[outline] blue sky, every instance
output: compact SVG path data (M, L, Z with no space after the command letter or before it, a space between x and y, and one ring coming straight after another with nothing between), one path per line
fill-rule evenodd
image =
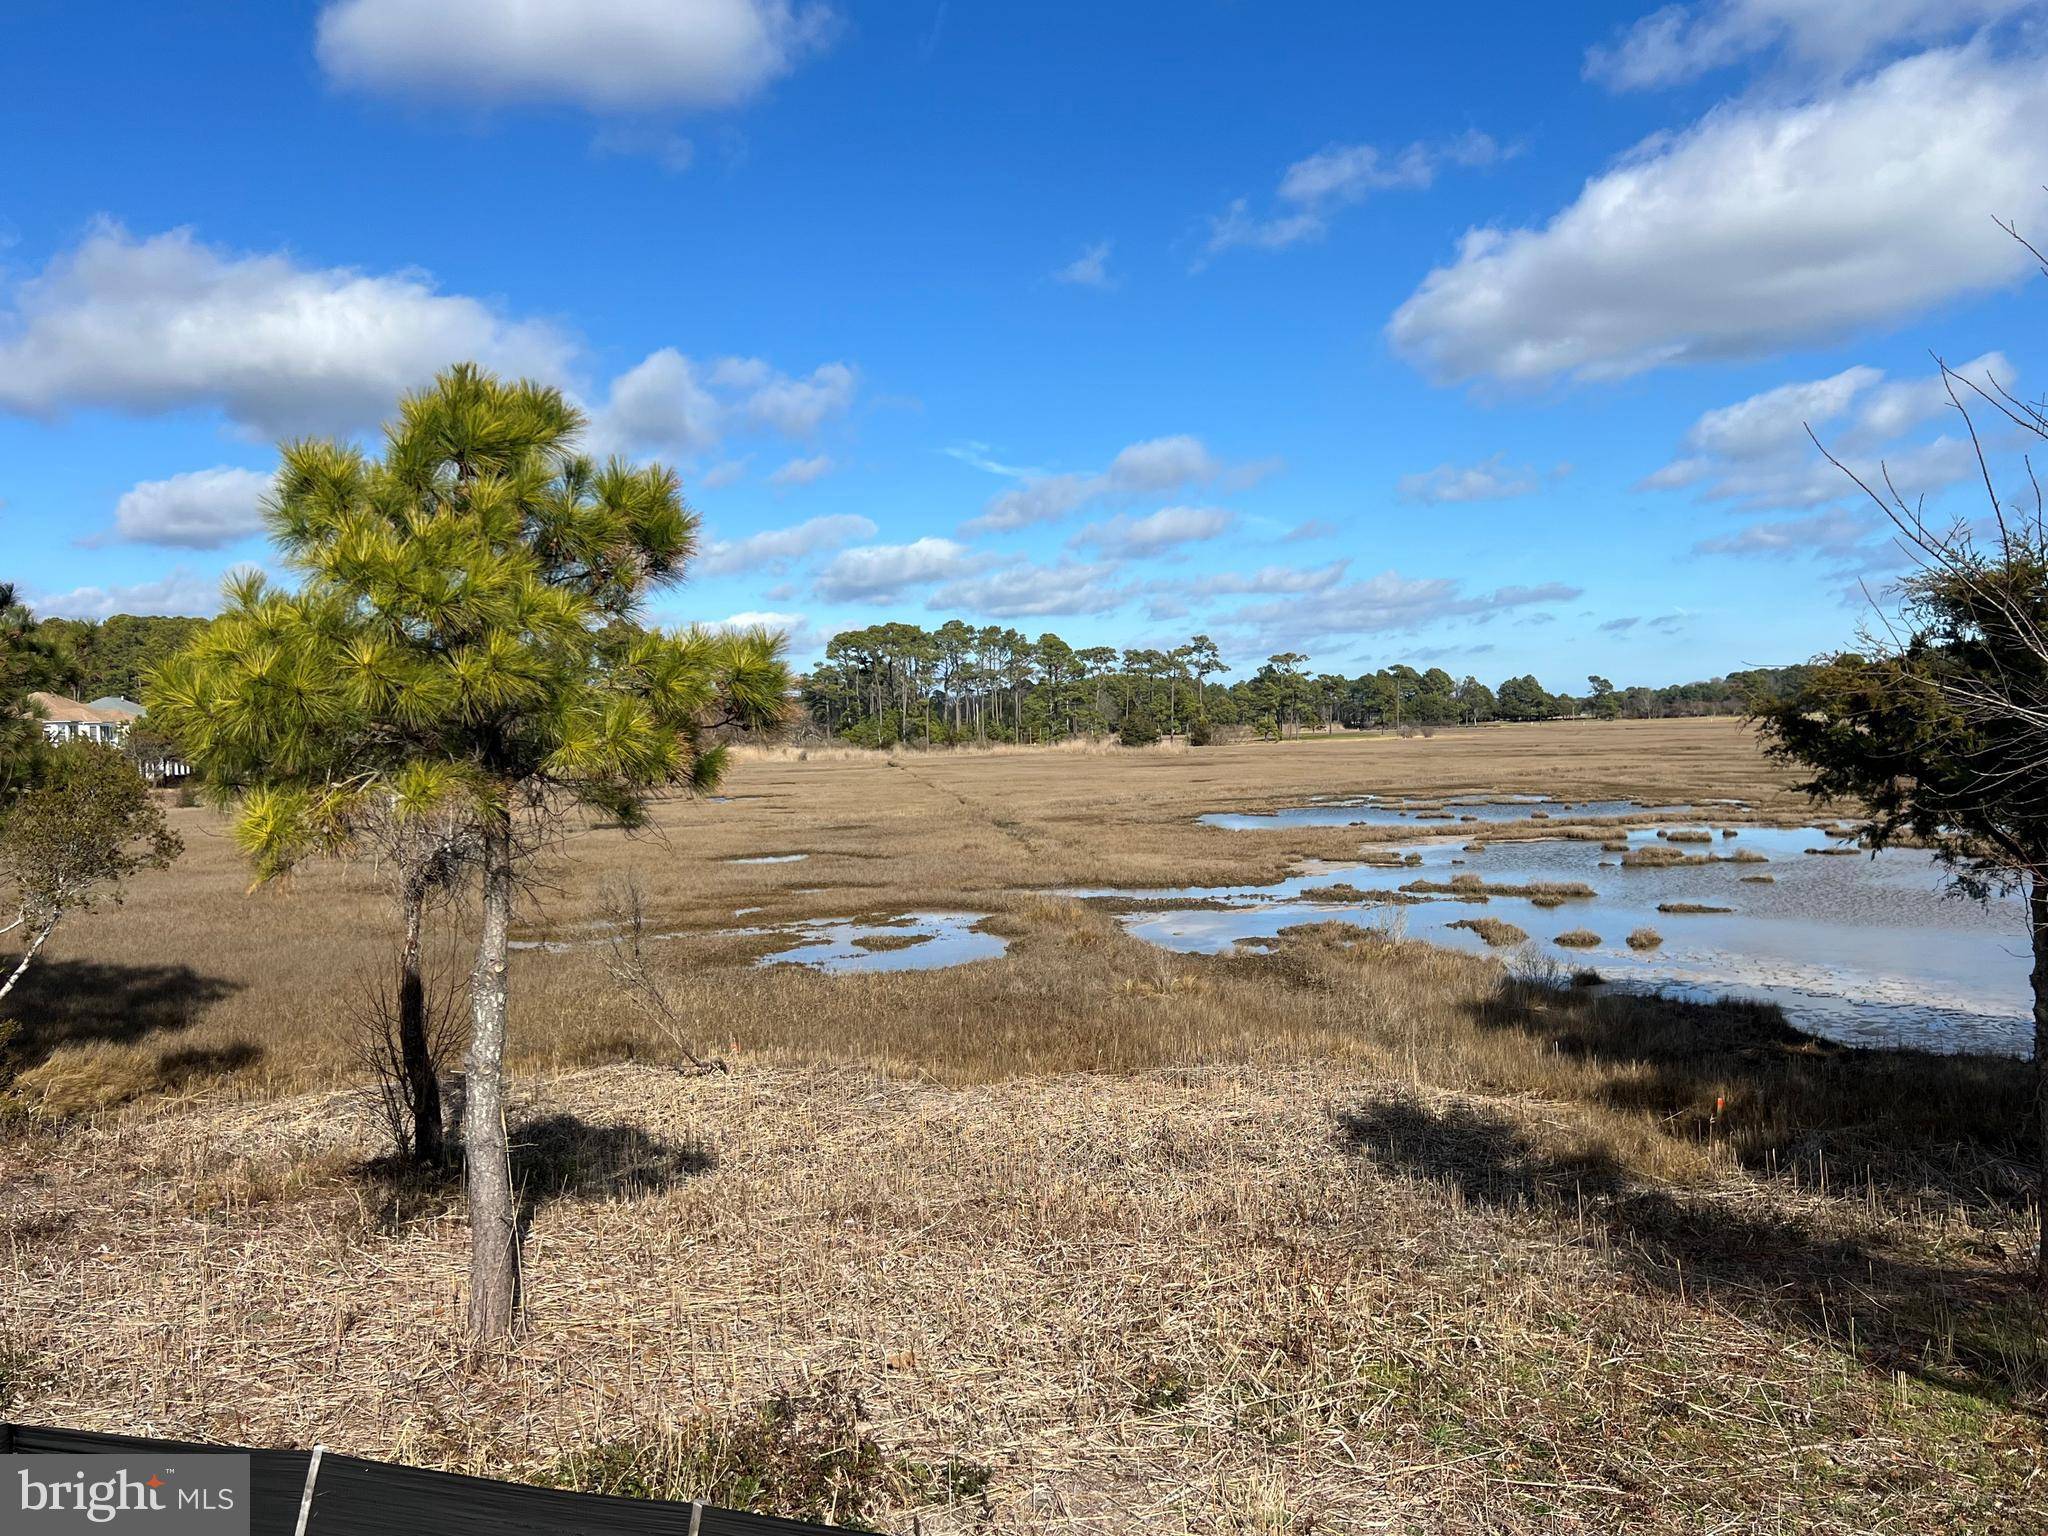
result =
M1348 673L1407 658L1477 675L1666 682L1801 658L1847 641L1897 560L1876 521L1806 442L1804 421L1858 465L1890 464L1905 489L1968 512L1975 469L1934 381L1933 353L2027 393L2033 263L1992 221L2048 232L2043 6L2032 0L1711 0L1679 5L1392 7L1223 0L999 6L965 0L587 0L555 10L508 0L247 5L16 2L0 27L0 129L17 148L0 189L0 569L48 613L205 612L228 569L267 559L256 504L280 436L371 433L398 393L461 356L562 384L591 412L594 447L675 463L706 526L705 558L656 616L717 622L772 615L806 657L832 631L885 619L993 621L1082 643L1168 644L1205 630L1240 667L1287 648Z

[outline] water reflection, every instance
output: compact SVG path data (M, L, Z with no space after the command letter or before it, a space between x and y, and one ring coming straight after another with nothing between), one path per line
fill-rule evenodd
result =
M1612 983L1774 1000L1801 1029L1852 1043L2024 1054L2030 1049L2028 946L2023 908L2016 899L1980 904L1946 897L1944 875L1927 853L1911 850L1832 858L1808 851L1843 847L1825 828L1743 828L1731 839L1706 826L1671 824L1660 830L1707 839L1673 841L1654 827L1615 828L1605 840L1688 862L1645 864L1594 841L1559 838L1474 845L1452 836L1390 850L1420 860L1404 866L1316 863L1276 885L1079 894L1152 899L1162 907L1123 918L1130 933L1175 950L1213 953L1245 940L1269 939L1297 923L1335 919L1391 928L1450 947L1485 952L1481 935L1449 925L1484 914L1500 917L1529 933L1520 952L1596 969ZM1524 897L1407 892L1422 899L1393 907L1378 899L1420 881L1441 886L1459 875L1476 875L1493 886L1568 881L1590 885L1595 895L1544 907ZM1589 929L1602 941L1591 949L1559 949L1559 933ZM1630 949L1629 933L1651 927L1663 938L1655 950ZM1342 882L1364 899L1320 900L1316 890ZM1171 901L1220 901L1207 910L1171 909ZM1659 911L1672 905L1726 908L1713 914Z
M1003 955L1008 947L1006 939L975 927L987 914L947 912L913 912L883 922L831 919L803 920L771 931L797 935L795 945L760 958L758 965L795 963L831 972L881 972L943 968Z

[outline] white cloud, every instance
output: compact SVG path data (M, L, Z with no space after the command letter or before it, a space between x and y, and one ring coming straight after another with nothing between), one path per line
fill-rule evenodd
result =
M200 242L188 228L137 240L116 223L97 222L79 244L16 287L0 320L0 409L47 417L94 406L150 414L195 407L217 408L249 433L270 437L357 429L380 421L403 391L422 386L453 359L472 359L505 373L561 379L574 350L564 335L545 323L512 321L475 298L441 293L418 271L373 276L350 268L308 268L281 254L236 255Z
M792 657L802 657L819 652L828 638L812 625L807 615L800 612L765 611L738 612L704 625L707 629L723 632L760 628L783 633L787 638L789 652Z
M121 496L116 506L114 536L125 541L199 549L215 549L259 531L263 527L262 502L272 483L270 474L221 465L211 469L182 473L163 480L142 481Z
M1036 477L1015 488L1001 492L988 502L982 515L965 526L970 531L1004 531L1061 519L1100 493L1101 478L1071 474Z
M1084 529L1069 542L1075 546L1092 545L1107 555L1127 558L1156 554L1182 545L1214 539L1229 530L1236 520L1230 511L1210 507L1172 506L1138 517L1122 514Z
M908 589L968 576L983 563L964 546L946 538L925 537L906 544L864 546L841 551L826 565L814 584L814 593L822 600L879 604L898 601Z
M1021 476L1021 484L990 499L981 516L964 525L967 532L1004 531L1059 520L1091 502L1107 497L1134 499L1205 485L1227 476L1245 484L1270 467L1262 465L1231 473L1195 436L1178 434L1131 443L1118 453L1107 470L1098 474L1030 474L1011 470L957 448L946 451L980 467Z
M1872 485L1887 471L1908 500L1938 491L1975 473L1975 455L1964 438L1944 435L1918 443L1901 438L1952 408L1939 375L1891 381L1878 368L1856 366L1821 379L1789 382L1703 414L1683 436L1679 455L1639 483L1642 490L1695 489L1704 500L1729 502L1744 510L1804 509L1862 496L1851 481L1814 447L1809 428L1841 459ZM1959 373L1986 386L2011 384L2017 375L2002 354L1991 353L1960 366Z
M1340 582L1348 569L1349 559L1339 559L1318 567L1298 567L1282 565L1269 565L1250 572L1230 572L1204 577L1191 584L1190 590L1201 596L1305 594L1325 591Z
M1533 493L1540 486L1541 478L1533 468L1508 466L1504 453L1497 453L1469 467L1445 463L1431 470L1402 476L1395 487L1398 498L1410 503L1437 504L1509 499Z
M815 456L792 458L767 476L769 484L780 486L795 486L811 484L830 472L836 466L830 455L820 454Z
M1845 71L1902 44L1922 44L1953 37L2036 7L2038 0L1706 0L1696 4L1668 4L1625 29L1613 44L1588 49L1584 75L1619 90L1636 90L1683 82L1770 50L1779 50L1801 65L1829 72Z
M837 549L856 539L872 537L877 531L876 523L860 515L842 514L813 518L789 527L767 530L733 541L711 541L692 569L698 575L728 575L766 569L780 574L802 559L828 550Z
M1459 581L1452 578L1406 578L1391 570L1379 575L1326 589L1314 603L1280 601L1251 605L1231 615L1232 622L1254 626L1264 634L1306 640L1346 634L1415 630L1453 618L1487 619L1508 611L1567 601L1580 596L1580 589L1558 583L1502 587L1490 593L1466 596Z
M439 0L428 6L409 0L334 0L320 13L316 49L323 70L345 85L441 100L454 96L486 101L562 101L601 111L726 108L746 100L827 44L836 25L823 5L779 0L578 0L574 5L535 0Z
M1206 484L1216 478L1222 468L1198 438L1183 434L1147 440L1124 447L1115 457L1106 476L1110 489L1126 494L1167 493L1188 485Z
M724 358L714 365L712 383L737 395L733 408L751 426L793 437L805 437L816 431L825 420L849 411L857 389L858 375L850 365L839 361L822 365L803 378L785 376L759 358Z
M1471 132L1438 144L1418 142L1391 153L1368 144L1333 144L1288 166L1277 191L1278 210L1265 215L1252 214L1248 200L1236 198L1222 214L1212 217L1204 254L1212 255L1236 247L1280 249L1320 237L1326 231L1332 211L1356 203L1381 190L1428 188L1445 166L1479 167L1504 157L1500 145L1483 133Z
M82 586L63 593L37 594L28 605L42 616L100 620L118 614L151 615L211 616L220 608L219 579L198 577L181 567L159 580L120 586Z
M723 436L725 407L710 393L697 364L672 347L657 350L611 382L608 403L593 414L594 435L601 443L688 455L712 446Z
M1868 503L1863 506L1831 507L1800 517L1752 522L1735 533L1703 539L1694 546L1694 553L1769 560L1805 559L1816 563L1841 583L1837 595L1841 601L1854 605L1867 600L1864 578L1888 578L1910 562L1892 526Z
M1114 243L1105 239L1086 247L1080 256L1060 268L1053 274L1055 281L1078 286L1107 289L1115 286L1115 280L1108 271L1108 262Z
M980 576L952 582L934 592L928 606L993 618L1097 614L1118 607L1132 598L1131 588L1115 584L1115 564L1062 561L1047 566L1023 560L1011 562Z
M712 465L697 477L697 484L707 490L714 490L736 483L745 477L749 460L743 456L736 459L721 461Z
M2032 208L2048 175L2048 145L2035 130L2048 109L2048 76L2037 59L1994 60L1983 47L1967 47L1908 58L1832 95L1793 106L1741 103L1716 109L1684 133L1652 138L1584 187L1577 199L1543 227L1469 231L1453 264L1433 271L1388 322L1389 340L1402 355L1440 381L1617 378L1672 364L1744 356L1899 318L1940 300L2013 282L2030 269L2031 257L1991 222Z
M607 402L592 413L591 441L599 449L691 455L709 449L737 430L754 430L807 439L827 420L848 411L858 390L858 374L848 363L826 363L802 378L785 375L760 358L722 358L706 366L671 347L658 350L612 381Z

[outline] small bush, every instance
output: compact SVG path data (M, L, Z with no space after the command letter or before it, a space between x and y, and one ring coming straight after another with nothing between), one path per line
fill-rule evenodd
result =
M1599 935L1587 929L1575 929L1559 934L1553 942L1559 946L1570 948L1588 948L1597 947L1602 941Z
M706 1414L672 1428L600 1442L564 1456L540 1480L550 1486L623 1497L691 1501L862 1530L879 1529L871 1521L892 1506L932 1493L933 1469L892 1456L861 1428L863 1409L857 1394L838 1377L830 1377L804 1393L784 1392L735 1414ZM941 1480L946 1492L975 1479L948 1475Z
M1190 746L1205 747L1213 744L1215 740L1214 728L1206 715L1196 718L1190 725L1188 732L1188 741Z
M1676 901L1659 904L1658 910L1662 913L1671 914L1724 914L1732 912L1732 908L1716 905L1693 902Z
M1141 711L1134 711L1124 716L1119 728L1118 738L1121 745L1128 748L1146 747L1158 743L1161 733L1158 724L1148 715Z
M1628 935L1626 942L1631 949L1639 951L1648 951L1658 949L1663 941L1662 936L1653 928L1645 926L1637 928Z

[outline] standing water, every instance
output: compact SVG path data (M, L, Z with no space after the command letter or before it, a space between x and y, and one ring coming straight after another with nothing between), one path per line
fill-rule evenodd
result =
M1276 885L1083 894L1149 898L1161 905L1123 919L1130 933L1173 950L1215 953L1241 941L1262 942L1297 924L1335 919L1388 928L1450 947L1487 952L1480 934L1451 924L1480 917L1501 918L1529 935L1521 946L1490 951L1509 958L1544 954L1574 968L1594 968L1609 981L1681 995L1742 997L1778 1003L1794 1026L1850 1044L2020 1054L2031 1049L2029 947L2023 906L2014 898L1978 903L1947 896L1945 874L1927 852L1893 849L1871 857L1818 828L1739 828L1734 838L1675 824L1662 829L1712 840L1669 842L1653 827L1614 828L1607 840L1701 862L1628 864L1598 842L1561 839L1503 841L1479 849L1450 837L1386 850L1420 860L1412 864L1320 864ZM1392 906L1369 898L1421 882L1441 888L1460 876L1475 876L1491 887L1570 881L1592 887L1593 896L1544 907L1524 897L1495 895L1482 904L1470 892L1410 891L1414 903ZM1553 941L1571 929L1598 934L1597 945L1564 949ZM1632 949L1627 937L1644 928L1661 936L1656 948ZM1173 901L1222 901L1207 910L1175 909ZM1341 883L1368 897L1325 890Z

